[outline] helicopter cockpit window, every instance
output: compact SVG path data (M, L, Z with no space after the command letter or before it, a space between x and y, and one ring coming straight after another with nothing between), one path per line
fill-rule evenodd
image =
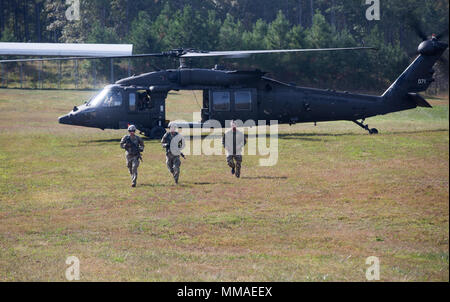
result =
M230 109L230 93L228 92L213 92L213 109L216 111L229 111Z
M113 90L108 93L104 102L103 103L103 107L117 107L122 105L122 95L120 91L116 90Z
M112 107L121 106L122 102L122 95L120 91L118 90L113 90L109 88L105 88L105 89L101 91L98 95L91 99L87 104L87 106L92 107L96 107L100 106L107 107Z
M96 107L100 105L105 100L107 93L108 95L109 89L105 88L96 96L91 99L87 104L87 106L94 107Z
M235 92L235 110L251 110L251 92L249 91L239 91Z

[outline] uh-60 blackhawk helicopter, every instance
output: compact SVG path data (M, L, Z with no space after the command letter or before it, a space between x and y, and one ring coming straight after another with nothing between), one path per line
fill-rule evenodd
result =
M96 96L81 106L75 106L71 112L59 118L59 123L104 129L125 129L129 124L133 124L145 135L151 138L162 138L167 126L165 101L170 90L203 90L203 98L200 123L190 123L191 127L205 124L210 120L219 121L224 128L227 120L243 120L265 121L276 120L281 124L288 124L345 120L354 122L371 134L377 134L378 130L363 123L369 117L415 108L432 106L417 92L425 91L433 81L433 66L449 45L439 41L443 34L429 38L422 34L423 41L418 47L418 56L386 91L380 96L357 94L301 87L285 83L266 77L264 72L258 70L250 71L211 69L188 68L185 63L187 58L210 57L241 57L257 54L299 52L352 51L373 49L369 47L310 49L272 50L230 51L201 51L190 49L178 49L167 52L126 56L106 57L108 58L153 57L172 57L180 59L179 69L160 70L122 79L106 87ZM102 57L93 57L5 60L0 62L106 58Z

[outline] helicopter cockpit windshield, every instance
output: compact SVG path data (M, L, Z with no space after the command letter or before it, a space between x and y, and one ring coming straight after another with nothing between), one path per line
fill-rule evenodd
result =
M122 94L119 89L118 89L114 87L105 87L99 94L91 99L86 105L89 107L117 107L122 105Z

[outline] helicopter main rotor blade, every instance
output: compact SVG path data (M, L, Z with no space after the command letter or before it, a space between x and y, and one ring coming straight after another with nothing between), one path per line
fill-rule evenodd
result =
M77 60L104 59L124 59L128 58L149 57L162 57L167 55L163 53L152 53L150 54L139 54L127 56L95 56L73 57L58 57L44 58L22 59L16 59L0 60L0 63L23 62L49 61L62 61L73 60Z
M221 56L236 58L247 57L254 54L259 54L282 53L305 52L314 52L335 51L360 50L377 49L373 47L351 47L349 48L329 48L307 49L292 49L270 50L254 50L232 51L222 51L200 52L188 52L179 56L182 58L206 57Z
M352 47L348 48L330 48L308 49L293 49L271 50L254 50L232 51L212 51L182 50L182 49L159 53L140 54L124 56L91 56L69 57L53 57L41 58L19 59L0 60L0 63L23 62L55 61L80 60L105 59L121 59L132 58L155 57L168 57L183 58L206 57L222 56L234 58L238 58L247 57L253 54L287 53L300 52L312 52L335 51L360 50L377 49L372 47Z
M446 29L435 37L439 40L448 36L449 32L449 29L448 28Z
M410 12L405 16L407 23L414 32L419 37L424 41L428 40L428 37L423 29L423 24L420 19L418 15L414 12Z

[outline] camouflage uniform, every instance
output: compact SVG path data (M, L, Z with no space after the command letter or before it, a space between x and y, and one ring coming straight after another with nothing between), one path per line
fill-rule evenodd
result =
M142 159L140 154L144 149L144 143L142 139L138 136L134 135L134 139L129 135L125 135L122 139L120 143L121 148L126 150L126 154L127 166L129 170L131 177L132 182L132 186L136 186L137 178L138 174L139 160Z
M185 143L183 136L177 132L172 133L168 131L163 137L161 141L162 145L166 150L166 164L169 171L173 176L176 184L178 181L180 173L181 160L180 159L181 151L184 147ZM175 144L178 140L178 144L171 146L172 140L176 138ZM176 139L177 134L180 136Z
M242 159L242 150L246 143L247 142L244 133L236 129L231 129L223 135L222 142L226 152L226 158L228 166L232 169L232 174L239 178L241 169Z

